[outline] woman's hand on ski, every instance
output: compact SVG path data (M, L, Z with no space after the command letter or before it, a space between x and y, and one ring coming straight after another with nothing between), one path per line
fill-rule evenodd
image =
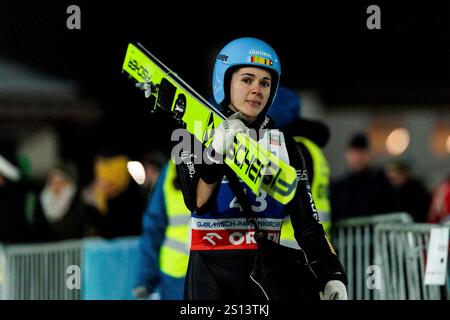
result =
M222 122L215 130L214 138L211 144L214 150L218 153L224 155L227 150L232 146L234 139L235 135L239 132L244 132L248 130L248 127L241 121L242 117L241 113L237 112Z
M136 83L136 87L137 87L144 91L144 94L146 98L149 98L152 92L152 84L149 82L143 82L139 83L140 82Z

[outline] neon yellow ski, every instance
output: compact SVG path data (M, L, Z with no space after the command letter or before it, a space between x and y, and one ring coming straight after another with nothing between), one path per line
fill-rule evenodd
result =
M123 65L123 70L138 83L146 82L152 84L152 109L160 108L172 114L174 118L182 122L186 130L192 134L207 147L212 142L211 130L217 127L225 118L219 111L141 45L136 46L130 43L128 47ZM238 133L234 141L234 146L227 151L225 162L257 196L261 188L282 204L287 204L294 196L297 184L297 178L295 169L264 148L246 134Z

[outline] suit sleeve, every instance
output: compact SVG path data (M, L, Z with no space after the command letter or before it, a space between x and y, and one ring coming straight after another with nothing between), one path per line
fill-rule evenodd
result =
M186 129L180 140L176 145L174 143L172 150L172 155L174 162L175 160L177 174L186 207L192 212L196 209L196 189L198 181L200 177L199 164L202 160L202 156L203 148L200 142L191 134Z
M186 207L192 212L196 212L200 214L209 207L215 205L215 196L212 196L208 202L201 208L197 208L197 186L200 178L207 183L210 184L216 183L221 181L224 174L224 167L223 160L220 164L213 161L206 161L205 157L214 158L218 158L211 146L205 147L195 138L191 137L191 142L190 149L178 152L175 152L175 158L177 174L180 179L181 188Z
M295 196L287 206L287 212L291 218L295 238L305 253L309 264L318 279L322 289L329 280L339 280L347 284L347 279L343 268L332 246L326 237L324 230L319 221L318 213L315 206L310 184L308 178L308 174L302 152L294 140L289 135L286 139L286 145L291 165L296 169L298 182Z

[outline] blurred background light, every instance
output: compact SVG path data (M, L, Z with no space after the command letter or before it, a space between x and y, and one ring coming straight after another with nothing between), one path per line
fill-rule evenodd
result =
M386 140L385 146L388 153L392 155L399 155L403 153L407 148L409 146L410 140L410 135L408 130L404 128L396 128L389 134Z
M127 163L127 167L128 171L133 179L140 185L144 184L146 177L145 170L143 164L137 161L130 161Z
M447 138L446 143L446 148L448 153L450 153L450 134Z

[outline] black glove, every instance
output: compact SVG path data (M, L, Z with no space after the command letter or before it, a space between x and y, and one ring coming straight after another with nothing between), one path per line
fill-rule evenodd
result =
M311 262L310 266L318 278L321 291L323 291L327 283L332 280L338 280L347 285L348 283L346 275L344 269L337 256L332 253L329 257L323 258L320 260Z
M327 240L322 224L312 222L301 226L301 236L298 240L301 247L305 252L307 256L309 264L319 281L320 290L323 291L327 283L331 280L338 280L347 285L347 278L343 267L330 243Z
M218 153L210 146L205 151L209 156L210 159L214 159L219 161L208 161L208 163L203 160L199 167L200 176L205 183L211 184L216 183L221 181L224 175L225 171L224 156Z

